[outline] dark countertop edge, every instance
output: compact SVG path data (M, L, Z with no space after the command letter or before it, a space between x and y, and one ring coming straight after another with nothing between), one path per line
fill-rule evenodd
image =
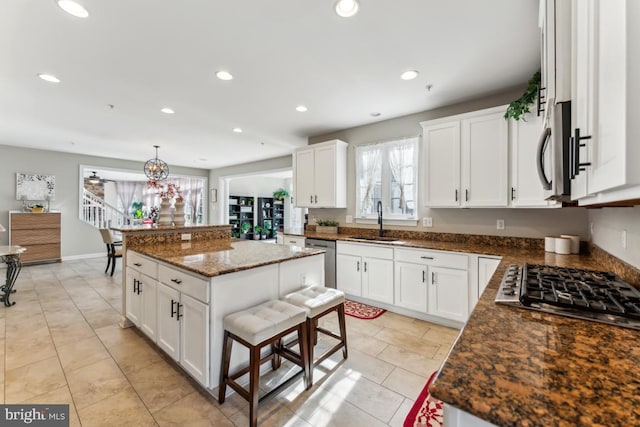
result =
M208 225L196 224L198 225L178 226L161 226L153 227L135 226L113 227L110 228L111 230L118 231L122 233L134 233L157 232L175 232L180 230L185 231L190 230L203 231L208 229L215 230L231 229L231 225L227 224L223 225Z
M295 259L307 257L325 253L326 251L322 249L315 249L305 248L291 255L269 260L263 262L259 262L222 269L216 269L215 271L202 269L167 258L160 255L137 248L131 250L154 259L163 262L199 275L208 278L210 278L222 275L278 263ZM209 251L212 252L220 252L225 250L220 250L218 251Z

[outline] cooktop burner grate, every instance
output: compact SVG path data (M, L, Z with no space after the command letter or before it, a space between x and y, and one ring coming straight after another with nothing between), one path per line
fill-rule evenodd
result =
M522 278L522 287L520 291L520 302L525 306L544 304L557 307L574 309L582 311L610 314L640 320L640 292L613 274L606 272L530 264L524 264Z

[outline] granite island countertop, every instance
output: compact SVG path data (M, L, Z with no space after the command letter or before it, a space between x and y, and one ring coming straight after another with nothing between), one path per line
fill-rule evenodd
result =
M599 258L591 256L545 254L541 251L513 251L503 248L503 259L440 370L430 390L433 396L457 408L500 426L623 426L640 425L640 331L599 323L576 319L494 303L494 298L505 270L509 264L538 263L608 271L607 265Z
M136 246L129 249L136 252L206 277L212 277L290 260L324 253L324 250L272 244L263 242L229 238L204 241L198 241L175 243L159 243Z

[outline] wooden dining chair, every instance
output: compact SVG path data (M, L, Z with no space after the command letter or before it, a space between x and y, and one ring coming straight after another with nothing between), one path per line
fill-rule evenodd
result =
M111 271L110 275L113 276L115 270L116 264L116 258L122 258L122 241L114 241L113 237L109 229L103 228L99 228L103 241L107 248L107 255L108 259L107 266L105 270L106 274L111 266Z

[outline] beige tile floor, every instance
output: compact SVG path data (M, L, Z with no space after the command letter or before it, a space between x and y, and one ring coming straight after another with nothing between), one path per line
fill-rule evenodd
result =
M240 397L232 396L222 405L203 391L134 328L122 329L118 326L121 297L121 280L119 267L113 278L103 273L103 258L24 267L18 279L13 297L16 305L9 308L0 307L0 399L6 403L69 403L71 426L246 426L248 422L248 405ZM391 313L386 313L376 320L361 320L348 317L349 359L341 362L341 351L325 361L314 373L314 387L304 392L301 380L260 406L259 421L261 426L400 426L430 373L438 368L459 331ZM284 363L282 368L261 382L266 387L288 370ZM337 319L333 317L323 321L326 327L337 331Z

